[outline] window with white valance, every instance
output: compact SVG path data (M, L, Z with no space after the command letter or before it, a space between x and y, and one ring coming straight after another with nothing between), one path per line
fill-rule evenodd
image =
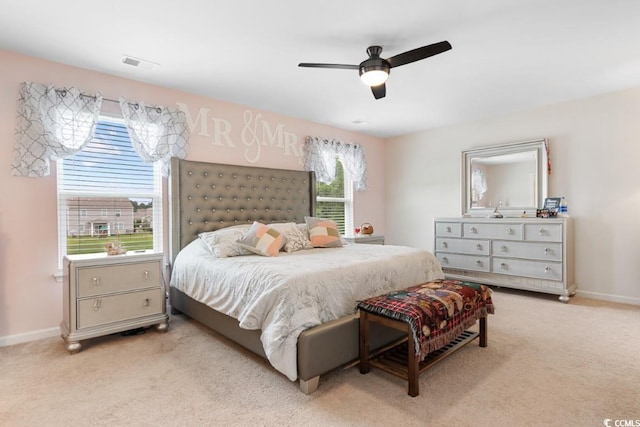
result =
M341 234L349 236L353 235L354 220L353 216L353 193L354 183L357 190L367 190L366 162L363 149L360 145L342 142L337 140L308 137L305 142L304 159L305 169L315 171L317 180L317 201L316 215L325 218L331 219L335 221Z
M22 83L20 87L12 172L16 176L41 177L50 175L50 161L57 160L58 217L60 257L72 253L104 252L104 238L126 240L125 250L151 249L162 251L162 195L161 176L167 176L170 157L185 158L190 134L184 112L160 106L149 106L142 102L131 102L122 98L118 101L103 99L100 93L93 95L85 94L76 88L59 88L38 83ZM103 100L118 103L121 108L123 119L99 115Z
M368 189L367 174L367 165L363 147L359 144L347 143L337 140L309 136L306 139L304 147L304 166L306 170L315 172L317 180L329 184L335 179L336 167L335 163L336 159L340 160L344 169L345 176L354 183L356 191L363 191Z

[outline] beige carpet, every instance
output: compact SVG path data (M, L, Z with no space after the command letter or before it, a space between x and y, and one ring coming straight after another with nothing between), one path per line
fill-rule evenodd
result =
M640 420L640 307L600 302L577 297L565 306L552 297L498 290L493 294L497 313L489 318L489 347L482 349L474 342L421 376L419 397L409 398L405 381L375 369L363 376L354 368L334 371L322 377L318 391L309 397L301 393L296 385L268 366L266 362L182 316L173 316L170 329L165 335L152 330L137 336L115 336L88 341L83 351L70 357L60 339L53 338L0 349L0 425L5 426L218 426L297 426L301 425L322 426L400 425L407 426L604 426L604 419Z

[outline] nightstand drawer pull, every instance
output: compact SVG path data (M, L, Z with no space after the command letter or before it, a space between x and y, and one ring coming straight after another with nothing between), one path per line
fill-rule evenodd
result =
M101 307L101 299L96 299L93 304L92 306L94 311L98 311Z
M149 270L144 270L144 277L145 279L149 279L150 275L150 274Z
M98 286L99 285L99 281L97 276L93 276L92 278L92 282L94 286Z
M147 308L150 304L150 298L145 298L144 306L147 306Z
M442 242L442 247L446 248L448 247L448 243L445 241Z

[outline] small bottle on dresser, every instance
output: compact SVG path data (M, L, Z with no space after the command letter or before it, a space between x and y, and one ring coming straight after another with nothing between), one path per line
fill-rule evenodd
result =
M568 210L568 205L566 199L566 197L562 196L559 208L558 216L563 217L569 217Z

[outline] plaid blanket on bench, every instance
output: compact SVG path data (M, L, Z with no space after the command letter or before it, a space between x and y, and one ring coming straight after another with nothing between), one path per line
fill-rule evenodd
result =
M474 325L478 319L494 313L494 308L491 298L491 290L485 285L469 282L450 280L438 280L411 287L401 291L397 291L358 302L357 307L362 310L408 323L413 333L415 344L416 354L422 360L429 353L446 345L467 329Z

